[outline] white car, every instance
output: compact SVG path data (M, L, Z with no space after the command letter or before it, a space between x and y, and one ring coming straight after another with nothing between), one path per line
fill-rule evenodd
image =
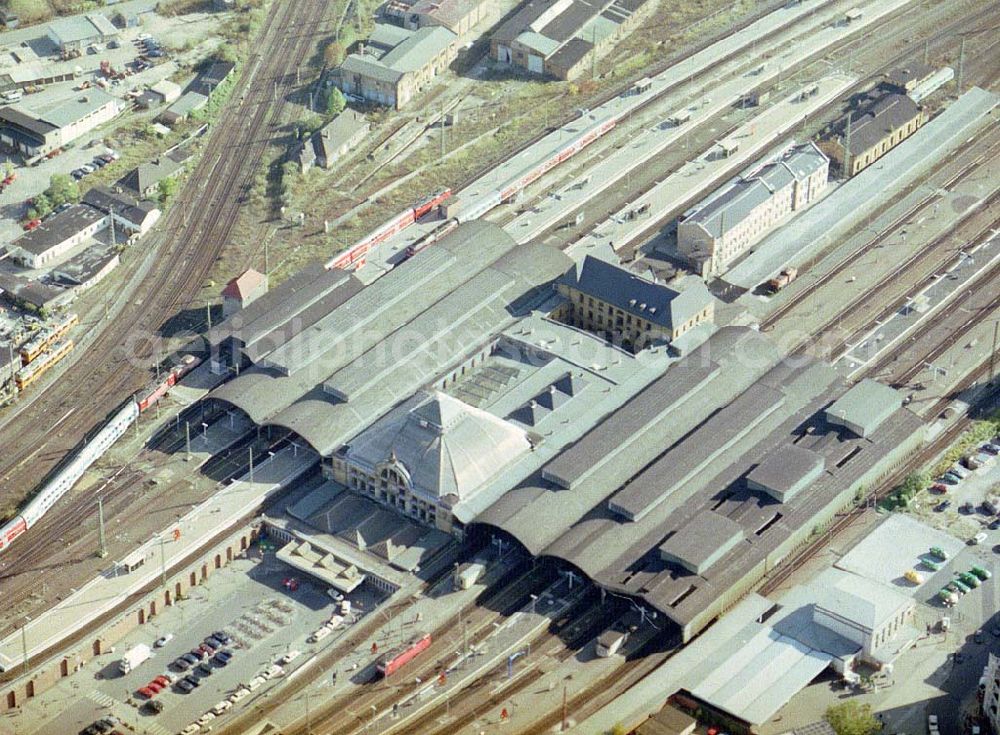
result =
M252 692L250 690L244 687L242 687L229 696L229 701L234 704L249 696Z
M207 712L200 717L196 722L199 726L203 726L207 724L216 718L215 714L211 712Z
M200 725L192 723L187 726L181 731L181 735L193 735L201 730Z
M928 714L928 727L938 727L938 718L936 714Z
M980 532L975 535L970 541L971 544L976 545L983 543L988 537L987 532Z
M269 680L276 677L280 676L285 672L281 666L275 664L270 666L259 675L266 680Z
M172 633L168 633L158 638L154 643L154 647L160 648L166 645L170 641L175 637Z
M136 40L140 41L144 41L152 38L152 35L148 33L144 32L137 35Z
M291 650L279 659L279 663L283 665L289 664L301 655L301 652L297 650Z

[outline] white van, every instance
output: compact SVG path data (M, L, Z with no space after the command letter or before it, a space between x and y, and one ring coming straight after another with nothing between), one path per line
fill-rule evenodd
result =
M5 92L1 95L3 100L9 102L13 102L21 100L23 96L23 92L20 90L10 90Z

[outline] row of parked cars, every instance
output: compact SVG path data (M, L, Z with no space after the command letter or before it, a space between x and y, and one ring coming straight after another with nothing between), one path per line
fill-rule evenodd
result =
M108 151L95 157L92 162L75 169L71 173L72 178L78 181L90 174L119 159L120 155L114 151Z
M181 731L181 735L193 735L199 732L215 719L229 711L236 704L249 696L268 680L285 674L282 664L289 663L299 656L301 652L294 650L284 655L277 664L272 664L268 666L259 674L248 682L242 685L226 699L218 703Z

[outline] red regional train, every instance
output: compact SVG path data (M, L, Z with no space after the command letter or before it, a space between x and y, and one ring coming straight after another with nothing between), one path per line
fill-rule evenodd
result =
M418 634L418 636L412 639L405 645L391 650L380 658L376 666L378 673L383 677L389 677L416 657L430 646L432 641L430 634Z
M325 264L327 271L334 268L349 269L359 267L364 264L364 260L370 250L411 225L451 196L451 189L444 189L421 200L382 225L348 249L340 253Z
M201 359L189 354L183 357L180 364L171 369L163 379L137 396L137 402L140 412L147 410L168 392L170 388L201 363Z

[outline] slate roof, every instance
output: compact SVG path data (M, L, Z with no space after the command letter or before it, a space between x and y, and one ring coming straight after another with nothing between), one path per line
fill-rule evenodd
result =
M351 441L346 451L347 460L373 469L382 463L396 461L408 472L412 487L433 499L443 499L453 495L458 501L466 499L497 471L531 448L523 430L485 411L468 405L436 390L433 394L420 394L372 425Z
M148 189L157 185L160 181L173 175L182 168L182 164L169 157L169 155L150 162L142 163L119 180L118 184L140 195L144 194Z
M713 237L719 238L742 223L754 210L765 202L775 193L797 180L804 180L828 163L828 158L811 142L790 149L780 160L769 163L747 176L734 179L729 185L715 192L687 211L682 219L686 223L699 225Z
M680 292L663 285L642 278L624 269L600 259L587 255L582 264L569 271L559 282L629 313L671 330L685 323L711 303L712 297L703 284L694 284Z
M392 69L386 66L373 57L368 55L349 54L343 61L340 68L342 73L356 74L393 84L397 83L403 76L403 72Z
M57 246L93 224L103 218L105 214L85 204L77 204L48 218L35 229L26 233L11 243L12 247L18 248L35 255L40 255Z
M407 10L411 14L418 14L425 15L436 20L450 30L454 30L463 19L486 1L484 0L418 0Z
M49 29L63 44L86 41L95 37L106 36L117 36L119 32L111 22L104 16L100 14L92 14L83 16L73 16L56 19L48 24Z
M148 200L137 200L129 194L124 192L118 192L108 187L102 186L95 186L84 195L82 202L104 213L108 213L113 209L116 216L138 225L142 224L148 215L158 208L155 202Z
M895 130L904 126L920 114L920 108L909 96L895 93L874 93L865 98L857 108L839 121L838 128L840 137L846 140L847 121L850 116L851 124L850 148L852 156L863 153L878 143Z

